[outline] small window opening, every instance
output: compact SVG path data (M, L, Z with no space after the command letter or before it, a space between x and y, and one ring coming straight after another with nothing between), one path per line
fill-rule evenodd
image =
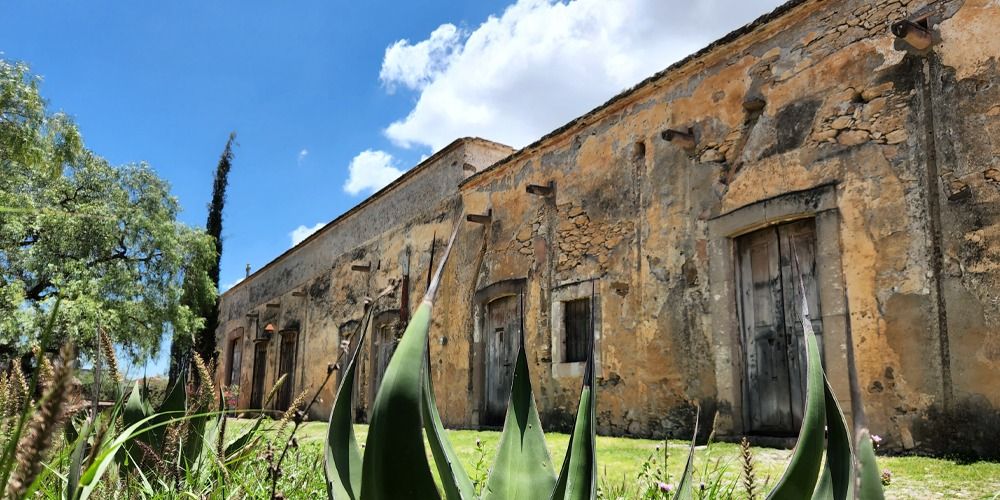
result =
M581 362L586 361L591 340L591 298L583 298L564 302L564 339L565 345L563 362Z

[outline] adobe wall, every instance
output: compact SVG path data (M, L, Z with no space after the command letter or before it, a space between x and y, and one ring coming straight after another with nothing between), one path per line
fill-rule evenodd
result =
M240 406L246 409L250 402L255 339L259 330L271 323L276 332L268 343L264 391L269 391L278 378L281 331L296 331L298 336L295 369L290 379L294 395L307 388L317 388L326 376L327 367L340 359L340 342L348 333L340 331L363 316L366 297L373 297L392 282L399 284L407 274L412 307L419 300L421 287L425 287L432 239L437 238L436 248L439 253L461 209L456 187L464 178L509 154L511 148L478 139L462 139L443 149L404 177L339 218L223 295L220 304L220 326L217 331L220 359L218 377L221 382L231 354L226 347L234 335L242 338L242 358ZM310 416L314 418L328 418L338 377L335 372ZM375 304L376 311L399 309L403 294L401 290ZM367 402L367 387L362 387L361 403ZM354 265L368 266L369 271L353 270ZM370 369L364 365L363 376Z
M223 295L221 339L244 326L244 339L253 335L245 314L252 312L281 329L297 323L300 350L295 392L322 381L348 326L362 315L363 298L406 276L404 290L374 307L380 311L415 307L426 285L432 242L439 251L460 214L493 214L489 224L463 223L442 284L431 335L432 374L443 419L451 427L477 427L483 422L483 304L491 295L523 286L525 335L536 400L546 429L568 428L575 414L582 369L560 361L556 302L593 293L597 299L598 430L606 434L689 437L694 403L702 405L706 429L716 410L718 435L736 437L747 432L743 355L737 328L733 240L749 231L797 218L815 219L825 368L843 406L849 414L846 347L852 337L870 427L892 449L943 451L955 446L995 455L1000 446L994 422L1000 405L1000 150L1000 49L993 33L1000 24L1000 5L995 0L907 1L817 1L794 2L655 76L486 170L510 151L487 143L433 159L443 167L424 169L363 206ZM929 51L915 52L889 32L890 23L927 11L938 41ZM662 131L692 129L697 144L692 150L663 138ZM249 387L254 352L244 341L242 385ZM311 416L326 419L333 397L332 383ZM277 342L269 342L267 388L276 377ZM556 187L552 197L527 194L526 185L551 183ZM372 400L371 388L363 384L358 400L363 413ZM370 380L371 356L366 353L361 378ZM371 273L352 270L358 264L371 264Z
M811 193L831 185L830 207L808 214L825 220L819 244L829 257L823 307L827 367L845 410L849 408L845 355L847 318L852 331L863 392L873 431L887 437L891 448L927 447L942 425L939 413L971 399L980 418L994 415L1000 403L998 310L998 138L1000 94L993 27L1000 25L1000 4L983 1L934 2L928 7L942 40L927 53L912 52L889 32L889 24L924 10L926 2L884 1L806 2L744 35L674 67L466 182L461 191L468 212L494 211L491 226L464 228L450 268L466 276L443 288L442 330L474 333L478 320L468 297L496 282L525 278L525 330L539 409L546 427L567 427L574 415L581 380L552 359L551 295L580 280L595 280L600 310L598 421L601 433L655 436L688 434L695 402L719 413L718 432L737 436L744 431L739 345L733 321L732 274L721 273L714 260L731 253L732 235L778 220L765 215L767 203L809 205L809 200L787 201L788 193ZM477 425L477 387L475 338L433 349L438 403L450 425ZM698 144L693 153L661 138L662 130L693 128ZM526 184L556 183L555 197L530 196ZM713 226L728 226L731 234L714 234ZM751 100L765 103L758 112Z

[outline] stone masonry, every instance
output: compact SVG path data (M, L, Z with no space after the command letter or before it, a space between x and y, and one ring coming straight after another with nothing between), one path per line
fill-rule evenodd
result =
M423 292L453 226L461 227L445 272L431 332L432 374L442 417L452 427L487 426L498 338L522 328L536 398L546 429L565 429L575 414L582 370L568 355L572 325L565 318L571 301L588 300L596 341L598 430L605 435L689 436L696 403L721 438L786 439L791 429L769 431L767 417L794 423L795 406L764 409L758 380L796 385L795 369L773 374L756 346L771 327L761 319L772 313L790 334L777 362L796 366L794 314L797 293L779 284L792 264L788 247L808 257L808 302L822 336L823 362L842 406L850 414L846 341L852 339L869 424L890 449L996 455L1000 446L1000 168L1000 3L995 0L793 0L518 151L479 138L457 140L222 295L218 339L220 383L240 386L240 407L250 407L255 383L268 389L288 366L292 393L318 386L344 350L360 347L353 332L366 307L374 308L376 322L363 345L357 418L367 419L378 378L377 351L391 347ZM894 23L908 20L929 31L933 45L921 50L889 31ZM328 418L336 383L329 383L310 417ZM778 247L750 246L772 234L782 254L770 268L763 258ZM517 296L518 313L500 324L498 303ZM396 292L372 305L365 301L389 285ZM781 307L760 309L760 297L773 297ZM230 380L234 348L240 351L239 369ZM552 192L531 194L528 185L550 188ZM467 223L466 215L490 215Z

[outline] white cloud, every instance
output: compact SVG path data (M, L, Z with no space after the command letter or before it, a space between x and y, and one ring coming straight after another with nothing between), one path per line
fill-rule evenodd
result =
M394 92L396 83L411 89L422 88L445 69L450 58L459 45L462 35L453 24L443 24L433 31L428 39L414 44L405 39L396 42L387 48L380 74L380 78L390 92Z
M322 228L327 223L320 222L310 227L303 225L299 226L289 233L291 241L291 246L297 245L315 232Z
M379 78L390 92L399 85L417 92L416 102L409 114L386 127L385 134L398 146L422 145L437 150L460 136L481 136L520 148L625 89L711 42L725 33L774 8L784 0L705 0L693 3L674 0L573 0L568 2L545 0L519 0L498 17L492 16L472 32L463 32L447 23L434 30L428 39L414 43L402 39L387 48Z
M300 167L304 161L309 154L309 153L308 149L301 149L297 156L297 163Z
M353 158L349 166L349 177L343 187L344 191L352 195L356 195L364 191L377 191L399 177L403 172L394 166L395 161L391 154L378 150L365 150Z
M232 282L224 284L219 288L221 288L220 292L224 292L230 289L243 281L245 278L242 277Z

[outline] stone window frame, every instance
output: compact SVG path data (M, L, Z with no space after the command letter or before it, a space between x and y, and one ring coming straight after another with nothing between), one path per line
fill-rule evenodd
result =
M574 281L557 285L551 289L550 323L551 327L550 338L552 377L557 378L578 378L583 376L586 368L586 361L572 362L561 362L564 357L564 349L565 327L563 319L566 302L581 299L591 299L591 310L593 315L595 376L600 376L600 345L602 326L600 281L597 277L584 280Z
M824 362L828 378L846 414L850 415L850 401L847 377L846 346L848 314L840 235L840 217L837 183L827 183L805 190L789 192L740 207L714 217L708 221L709 245L710 320L712 327L718 401L731 403L732 409L728 421L719 426L733 435L746 435L749 431L747 420L748 405L745 392L745 359L736 304L736 238L763 228L803 219L814 218L816 230L816 263L820 305L824 331L823 340Z

